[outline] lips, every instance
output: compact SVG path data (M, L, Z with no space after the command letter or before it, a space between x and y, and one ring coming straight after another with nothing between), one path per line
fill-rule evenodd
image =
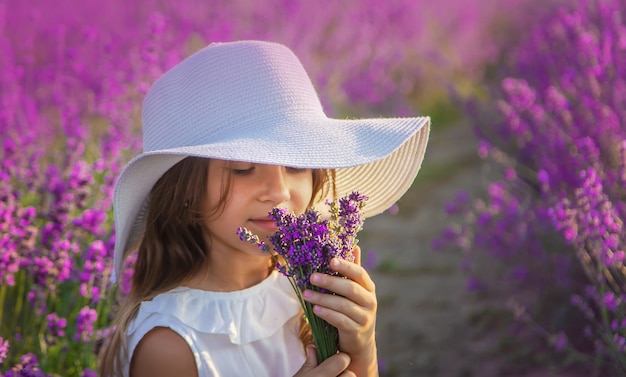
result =
M275 232L278 228L273 220L272 220L268 218L261 218L257 219L250 219L249 222L254 226L260 229L267 230L265 231Z

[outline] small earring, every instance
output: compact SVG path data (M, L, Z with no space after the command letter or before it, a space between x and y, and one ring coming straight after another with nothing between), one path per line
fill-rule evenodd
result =
M184 208L188 208L190 205L190 200L186 200L184 204Z

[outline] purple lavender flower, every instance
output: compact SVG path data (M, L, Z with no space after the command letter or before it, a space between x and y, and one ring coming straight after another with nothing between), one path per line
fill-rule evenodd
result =
M351 251L356 245L356 233L362 229L363 221L359 212L364 207L367 197L357 192L353 192L346 197L338 199L338 209L336 202L330 203L331 221L331 225L341 241L341 253L340 257L343 259L354 260Z
M108 251L105 244L102 240L98 240L91 243L84 254L84 263L81 269L78 273L80 284L79 291L82 296L89 298L96 304L100 299L100 287L106 273L106 268L110 266L110 261L107 261Z
M356 234L362 229L363 220L359 212L365 204L367 196L354 192L334 202L326 202L330 209L330 219L323 219L317 211L310 209L298 216L282 208L274 208L269 214L279 229L268 238L271 247L245 228L240 228L236 231L241 240L255 244L262 250L275 253L274 258L278 270L289 279L299 299L312 330L317 350L319 363L337 352L338 342L337 329L315 315L310 304L302 299L301 294L306 290L323 291L310 283L311 275L315 272L333 275L339 275L330 269L330 262L334 257L353 261L354 257L351 252L357 244Z
M0 365L6 357L7 357L9 348L9 341L4 339L1 336L0 339Z
M626 9L622 0L578 0L546 17L512 53L511 66L501 71L501 86L494 91L497 107L491 121L476 120L476 132L480 139L479 154L503 165L505 178L489 185L484 199L476 200L473 208L460 213L463 224L450 244L457 244L477 261L479 257L500 258L509 276L516 276L521 264L526 267L521 279L506 279L525 283L521 290L542 286L573 295L571 302L562 303L563 308L573 304L584 315L585 323L573 327L586 329L589 344L574 344L592 354L590 358L604 361L608 374L623 375L626 362L622 349L623 330L609 325L625 318L622 305L626 291L624 222L626 218L626 144L626 128L623 121L626 117L626 57L624 53ZM515 294L519 288L512 285L507 294ZM548 323L554 319L540 318Z
M16 365L9 370L3 375L6 377L50 377L43 372L40 368L38 359L35 355L31 353L27 353L20 358L20 363Z
M560 352L567 346L568 340L567 342L567 337L564 332L562 332L562 331L551 338L554 349L558 352Z
M72 221L72 224L77 227L80 227L93 234L100 236L102 236L103 231L102 226L106 220L106 215L104 211L99 209L86 209L80 217L76 218Z
M39 361L37 356L32 353L28 353L23 355L20 359L20 363L25 367L35 367L39 365Z
M470 201L470 194L466 191L460 191L456 193L455 198L450 202L445 205L444 210L447 215L450 216L457 214L459 214L464 210L466 210Z
M327 220L321 220L319 213L312 209L297 217L283 209L275 208L270 212L270 216L279 228L277 232L270 236L269 240L277 254L283 258L278 260L277 266L282 273L291 278L295 279L296 285L303 291L309 284L311 274L316 271L331 273L329 266L330 260L334 257L338 257L340 253L340 246L336 241L331 239L330 230Z
M37 366L23 366L19 364L10 370L6 372L5 377L47 377L41 369Z
M372 270L376 268L377 267L379 263L377 260L377 256L376 252L372 251L370 251L365 254L365 258L362 262L363 267L368 270Z
M349 195L334 202L327 203L330 208L330 219L322 219L320 214L314 209L309 209L299 217L283 208L274 208L269 214L279 229L269 239L272 249L281 258L277 259L277 267L285 276L295 279L296 284L301 290L308 289L310 277L313 272L319 272L332 275L336 273L330 269L330 262L334 257L352 261L354 257L351 252L357 244L356 236L357 232L362 229L363 221L359 212L363 207L367 198L355 191ZM256 244L263 250L268 251L270 247L245 228L239 228L237 232L241 240Z
M132 277L134 272L133 268L137 258L137 254L136 252L129 255L129 256L125 261L122 272L122 276L120 279L120 291L122 298L128 295L131 289Z
M609 311L614 311L618 308L619 302L618 300L612 292L608 292L604 294L603 298L603 302L606 307Z
M93 325L97 318L97 314L96 310L92 309L85 305L80 311L76 319L76 332L74 336L74 340L79 340L83 342L90 342L93 334Z
M63 337L65 334L65 328L67 324L67 319L60 317L55 313L51 313L46 317L47 321L47 328L50 334L54 338L59 337Z

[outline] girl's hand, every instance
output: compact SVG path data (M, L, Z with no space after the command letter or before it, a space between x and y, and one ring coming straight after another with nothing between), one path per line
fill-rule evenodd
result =
M304 364L294 377L334 377L338 376L343 377L356 377L356 375L346 369L350 363L350 357L344 353L338 353L330 357L319 365L317 365L317 359L315 347L311 345L305 347L307 358Z
M374 283L367 272L360 264L360 248L356 247L353 251L355 258L355 263L335 258L331 262L331 269L346 277L346 278L316 273L311 276L311 283L319 287L324 288L337 294L325 294L308 290L303 293L303 298L314 305L314 311L318 316L337 328L339 333L339 350L350 355L351 361L348 369L361 377L377 376L377 352L375 338L375 329L377 302Z

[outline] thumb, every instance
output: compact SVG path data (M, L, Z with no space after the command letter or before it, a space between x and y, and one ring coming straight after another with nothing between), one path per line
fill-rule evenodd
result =
M305 349L306 355L306 360L301 369L302 371L309 370L314 368L318 365L317 360L316 349L314 345L307 345Z

